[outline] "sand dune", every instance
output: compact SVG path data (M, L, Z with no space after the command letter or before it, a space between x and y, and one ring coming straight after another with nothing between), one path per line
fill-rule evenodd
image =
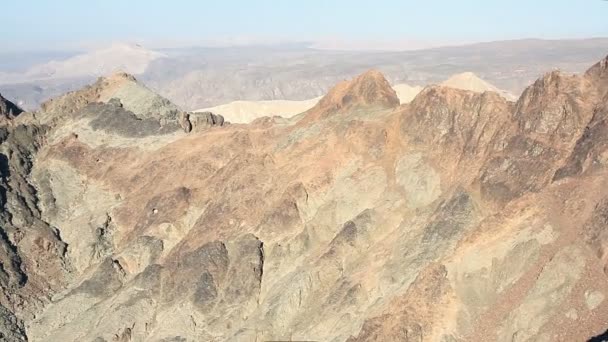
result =
M197 110L197 112L209 111L224 116L225 119L233 123L248 123L260 117L267 116L280 116L288 118L301 113L311 108L319 101L320 97L312 99L299 101L283 100L259 101L235 101L225 104L213 107Z
M424 88L421 86L411 86L404 83L399 83L401 84L396 84L392 86L395 91L396 92L401 104L412 102L413 98Z
M506 91L502 90L478 77L478 76L471 72L463 72L465 73L456 74L452 76L445 81L441 83L441 85L459 89L467 90L477 92L493 91L500 94L504 97L509 100L514 100L516 97L512 94Z

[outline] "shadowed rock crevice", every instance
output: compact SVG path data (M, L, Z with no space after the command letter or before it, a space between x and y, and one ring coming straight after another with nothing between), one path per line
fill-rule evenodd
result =
M607 342L608 340L608 331L607 329L604 333L594 336L588 339L586 342Z
M60 284L64 281L64 277L67 272L65 254L67 246L61 239L58 230L42 220L39 205L39 192L30 182L30 176L38 150L43 145L48 127L33 125L2 126L3 131L0 148L0 169L1 173L0 184L1 204L0 217L0 285L1 291L0 304L3 310L11 309L11 314L1 313L0 335L8 340L12 337L23 335L24 330L20 318L14 315L16 311L22 315L32 315L38 310L58 286L51 287L47 285L49 281Z
M440 204L435 214L432 216L431 221L424 229L422 241L426 243L431 243L438 240L445 241L450 241L454 236L461 235L467 226L474 222L476 215L476 208L474 203L469 194L460 190L450 198Z
M5 341L23 341L27 340L26 330L22 321L15 316L13 312L4 307L5 306L0 305L0 340Z
M102 298L118 291L123 285L125 273L119 262L108 257L99 264L92 276L71 292L72 295L82 293L97 297Z
M48 260L48 262L55 262L60 261L66 247L55 230L47 223L42 221L39 206L39 196L36 189L30 183L29 178L33 165L33 158L42 143L47 128L19 125L9 131L8 136L2 144L3 154L2 178L0 186L3 194L3 210L0 214L1 225L3 230L2 241L5 246L4 250L7 254L6 265L12 265L12 274L19 286L24 286L28 276L22 271L20 266L22 262L19 250L17 246L24 236L30 234L48 240L50 244L55 245L54 250L59 254L54 256L57 260ZM17 245L11 246L14 242Z

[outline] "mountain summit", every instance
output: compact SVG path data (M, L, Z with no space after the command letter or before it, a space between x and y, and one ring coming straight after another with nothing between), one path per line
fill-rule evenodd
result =
M397 107L400 103L397 94L386 79L381 72L372 69L362 74L351 80L341 82L330 90L318 103L318 104L308 111L307 117L310 119L327 117L336 112L343 112L353 110L357 108L379 108L388 109Z

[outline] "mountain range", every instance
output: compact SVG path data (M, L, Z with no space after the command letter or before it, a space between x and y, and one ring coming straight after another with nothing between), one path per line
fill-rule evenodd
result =
M595 341L605 336L608 316L607 251L608 194L608 56L578 75L553 70L528 85L514 103L495 91L477 92L436 85L426 87L404 105L382 71L370 70L334 85L311 109L290 118L261 117L248 124L229 123L213 112L187 112L128 73L116 73L42 104L40 110L18 113L14 110L1 123L0 232L0 337L8 341L239 341L299 340L332 341ZM2 108L15 108L2 97Z
M66 59L57 61L53 60L45 63L33 65L24 72L4 73L0 74L0 79L2 83L20 83L39 82L57 79L86 78L103 76L119 70L135 74L142 74L153 60L166 56L161 53L145 49L139 45L133 44L115 44L109 47L87 53L76 55Z
M525 87L548 70L556 68L569 72L583 72L588 65L601 58L608 48L608 38L575 40L527 40L501 41L468 45L398 52L318 50L304 44L203 48L185 48L150 50L134 44L119 44L93 51L53 53L28 55L0 54L0 92L25 109L34 110L47 100L95 81L96 77L120 70L134 74L156 92L187 110L213 107L236 101L308 100L322 96L335 84L372 68L380 70L392 84L404 83L414 87L439 83L456 74L471 72L487 82L518 97ZM16 58L24 62L15 64Z

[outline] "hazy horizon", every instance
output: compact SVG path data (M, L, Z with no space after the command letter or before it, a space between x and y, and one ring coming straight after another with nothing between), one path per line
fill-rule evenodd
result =
M507 40L532 39L578 39L608 37L608 2L600 0L579 1L576 5L567 0L526 2L521 0L506 2L485 2L477 0L424 3L391 0L375 2L341 0L329 2L314 0L301 3L264 1L249 2L241 0L219 2L184 0L167 3L154 3L138 0L126 2L112 1L85 2L70 0L50 2L39 0L6 3L3 7L5 13L11 13L4 20L0 41L5 52L69 50L88 50L106 46L119 42L137 43L149 48L165 48L195 46L228 46L300 43L307 42L317 48L367 50L406 50ZM23 25L24 19L37 25Z

